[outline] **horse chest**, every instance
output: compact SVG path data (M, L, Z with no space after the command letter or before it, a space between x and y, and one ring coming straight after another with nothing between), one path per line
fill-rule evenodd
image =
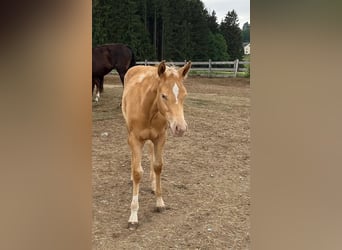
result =
M159 134L164 134L166 131L166 127L159 128L149 127L151 128L146 128L140 131L139 136L142 140L152 140L156 139L161 135Z

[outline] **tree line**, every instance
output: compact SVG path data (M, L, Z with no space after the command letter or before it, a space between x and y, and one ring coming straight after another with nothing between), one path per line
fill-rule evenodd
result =
M218 23L215 11L209 13L201 0L124 0L120 1L114 0L93 0L92 5L92 43L93 47L108 43L121 43L128 44L134 51L136 56L136 60L154 60L181 61L185 60L202 61L211 59L216 61L242 59L244 54L242 46L243 42L249 42L249 34L250 24L244 23L242 31L239 27L239 22L237 13L233 10L228 12L222 22Z

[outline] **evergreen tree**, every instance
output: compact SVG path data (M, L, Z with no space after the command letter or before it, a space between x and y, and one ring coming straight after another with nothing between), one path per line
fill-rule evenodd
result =
M229 54L229 59L234 60L237 58L241 59L243 54L242 43L242 35L246 41L245 33L242 33L238 26L238 19L235 11L229 12L224 20L219 26L215 11L208 13L201 0L124 0L120 1L112 0L93 0L93 21L92 40L93 46L109 43L123 43L129 45L134 50L137 60L160 60L164 59L170 61L196 60L198 61L211 59L214 60L227 60Z
M165 0L161 6L161 16L162 24L160 28L161 40L160 48L161 52L161 58L170 61L176 61L182 58L181 60L184 60L184 48L186 45L186 38L188 34L187 21L185 17L185 7L186 3L182 0Z
M235 60L237 59L242 60L244 53L242 45L242 40L241 29L239 28L238 17L235 11L233 10L229 11L220 25L220 30L226 41L228 46L227 51L230 57L229 59L231 60Z
M211 31L209 34L209 46L208 55L209 59L213 60L214 61L227 61L229 58L227 51L227 46L226 41L223 36L222 34L218 33L213 34Z
M93 46L96 46L102 44L107 43L112 39L110 30L112 30L114 21L113 18L113 0L93 0L92 5L92 42Z
M186 13L188 20L190 35L188 38L189 43L188 43L186 48L188 57L192 58L192 60L196 61L204 60L208 60L209 33L210 33L207 20L207 12L202 1L198 0L191 0L186 2L188 3L187 7L187 11Z
M215 34L215 33L219 33L219 26L217 21L216 12L214 11L213 10L211 14L209 14L206 10L206 14L208 26L211 32Z
M218 23L217 22L216 12L212 11L210 15L207 11L206 13L206 17L208 25L209 31L210 29L209 36L209 42L208 55L209 59L213 60L214 61L224 61L229 59L229 57L227 51L227 45L226 41L223 36L220 32Z
M152 47L148 32L145 27L144 21L142 13L139 13L141 1L127 0L123 1L107 0L93 0L93 46L109 43L123 43L128 45L133 48L137 60L142 60L150 57L153 53Z
M242 30L242 41L245 43L249 43L250 41L250 25L247 21L246 23L244 23Z
M161 36L161 46L159 47L161 51L161 59L164 59L172 61L179 61L191 59L194 60L207 60L208 58L209 30L205 15L203 3L199 0L190 0L186 1L182 0L165 0L161 6L161 15L162 23L160 32Z

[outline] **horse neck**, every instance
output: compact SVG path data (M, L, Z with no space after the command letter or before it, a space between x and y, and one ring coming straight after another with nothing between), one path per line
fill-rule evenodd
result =
M149 115L150 121L154 119L157 115L164 117L166 119L162 113L160 111L160 106L159 102L161 101L160 96L159 86L159 82L156 82L153 87L152 90L153 90L152 92L154 96L153 97L153 101L150 108L150 113Z

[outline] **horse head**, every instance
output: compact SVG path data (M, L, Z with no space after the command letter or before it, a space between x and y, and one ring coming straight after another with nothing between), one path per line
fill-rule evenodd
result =
M182 136L187 129L187 124L184 118L183 106L184 102L187 92L183 82L187 75L191 66L191 61L187 62L184 66L178 69L173 67L169 67L165 65L165 61L162 61L158 66L159 86L158 84L157 99L158 97L157 103L159 112L165 117L168 122L168 124L173 136Z

